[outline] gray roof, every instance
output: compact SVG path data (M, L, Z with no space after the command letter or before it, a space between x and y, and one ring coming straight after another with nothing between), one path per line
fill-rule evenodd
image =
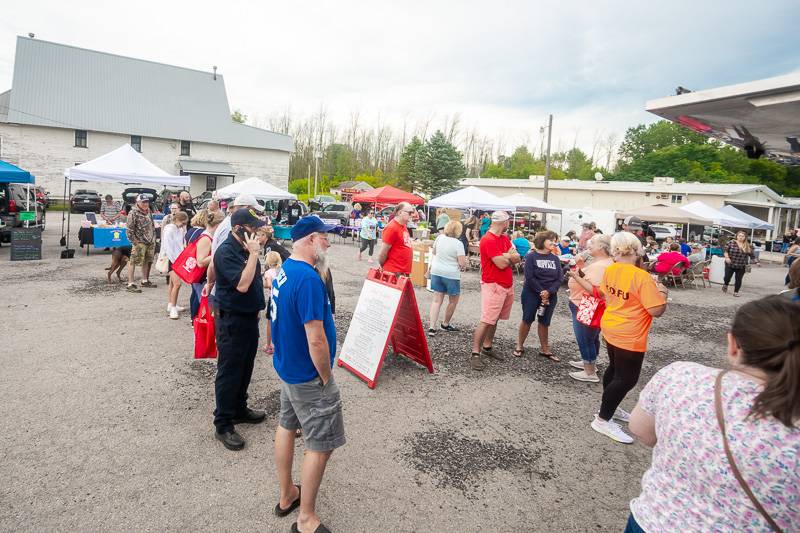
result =
M6 122L115 133L285 151L293 151L292 137L232 122L223 76L210 73L18 36L11 93L7 108ZM0 114L3 101L0 96Z
M179 160L178 163L182 171L191 174L221 175L224 176L235 176L236 172L231 165L225 162L206 161L198 160Z

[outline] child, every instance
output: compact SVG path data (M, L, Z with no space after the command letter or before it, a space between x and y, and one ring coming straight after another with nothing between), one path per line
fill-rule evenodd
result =
M264 352L270 355L275 351L272 344L271 329L271 297L272 283L281 268L282 262L280 255L276 251L271 251L266 254L265 263L267 268L263 275L264 286L267 299L266 316L266 343L264 347Z

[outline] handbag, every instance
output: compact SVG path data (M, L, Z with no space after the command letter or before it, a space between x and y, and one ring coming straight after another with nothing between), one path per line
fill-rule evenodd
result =
M165 255L160 255L155 264L156 270L162 274L167 274L169 270L169 258Z
M203 279L207 269L208 268L199 266L196 259L197 243L204 237L211 238L206 234L200 236L197 240L189 244L180 254L173 264L173 270L181 280L189 284L196 283Z
M208 301L208 297L202 297L199 306L197 314L194 319L194 334L195 338L194 355L194 359L213 358L217 357L215 330L215 321Z
M576 314L576 320L583 325L596 329L600 329L601 320L606 306L605 301L600 295L597 287L593 287L593 291L591 295L584 292Z
M719 373L715 382L714 397L716 416L723 440L723 444L727 459L732 472L751 502L768 523L773 531L779 533L783 532L780 528L767 512L755 496L739 470L731 452L726 434L724 416L721 398L721 385L723 376L729 371L725 370Z

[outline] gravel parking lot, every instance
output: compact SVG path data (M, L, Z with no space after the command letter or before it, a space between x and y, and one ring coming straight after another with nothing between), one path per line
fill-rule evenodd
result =
M190 319L168 320L163 276L157 289L131 295L120 285L106 286L104 267L111 263L109 252L78 250L73 260L59 260L60 214L51 213L41 262L10 262L8 246L0 248L2 327L0 389L3 417L0 499L0 529L40 531L195 530L288 531L293 520L272 515L278 492L271 449L280 387L269 357L259 354L250 391L252 407L268 410L267 423L240 427L248 446L241 452L226 451L212 436L214 361L193 361ZM343 396L348 444L333 454L318 500L318 514L333 531L621 531L650 455L644 445L618 445L588 428L599 403L601 385L572 381L566 361L577 354L563 291L551 329L552 344L563 363L555 364L535 356L533 333L525 358L510 357L522 308L516 304L511 320L499 326L495 349L507 354L506 362L490 362L486 371L475 374L468 367L470 334L479 314L479 275L470 271L462 282L462 299L453 321L462 331L435 335L429 342L436 371L433 375L404 358L388 356L375 391L341 368L335 371ZM724 336L737 304L780 290L786 269L770 263L746 275L741 299L714 288L673 290L667 315L655 321L640 386L658 369L677 359L722 365ZM368 264L355 261L356 247L338 242L331 250L337 297L339 345L343 342ZM418 288L417 297L425 324L431 294ZM622 403L632 409L638 389ZM188 301L188 290L182 289L181 302Z

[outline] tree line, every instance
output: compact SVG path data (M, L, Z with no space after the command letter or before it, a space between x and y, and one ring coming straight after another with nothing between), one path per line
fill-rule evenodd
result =
M324 106L311 116L298 117L289 110L253 120L253 125L293 136L295 148L290 160L289 176L291 192L302 193L307 190L307 178L318 173L320 192L346 180L361 180L376 186L387 184L432 196L455 190L463 177L525 179L531 175L543 175L545 171L544 134L534 143L526 142L510 149L505 140L482 135L476 128L464 128L458 115L447 116L435 123L433 117L412 123L407 121L395 128L381 121L366 124L359 112L352 113L346 124L333 122ZM667 121L660 121L647 125L642 124L628 128L621 143L615 134L596 133L589 153L575 146L566 150L556 149L551 152L551 179L593 180L599 171L606 180L650 181L655 176L671 176L677 180L719 183L757 183L767 185L777 192L789 196L800 196L800 168L785 166L764 158L756 160L749 159L741 151ZM236 110L238 120L248 118Z

